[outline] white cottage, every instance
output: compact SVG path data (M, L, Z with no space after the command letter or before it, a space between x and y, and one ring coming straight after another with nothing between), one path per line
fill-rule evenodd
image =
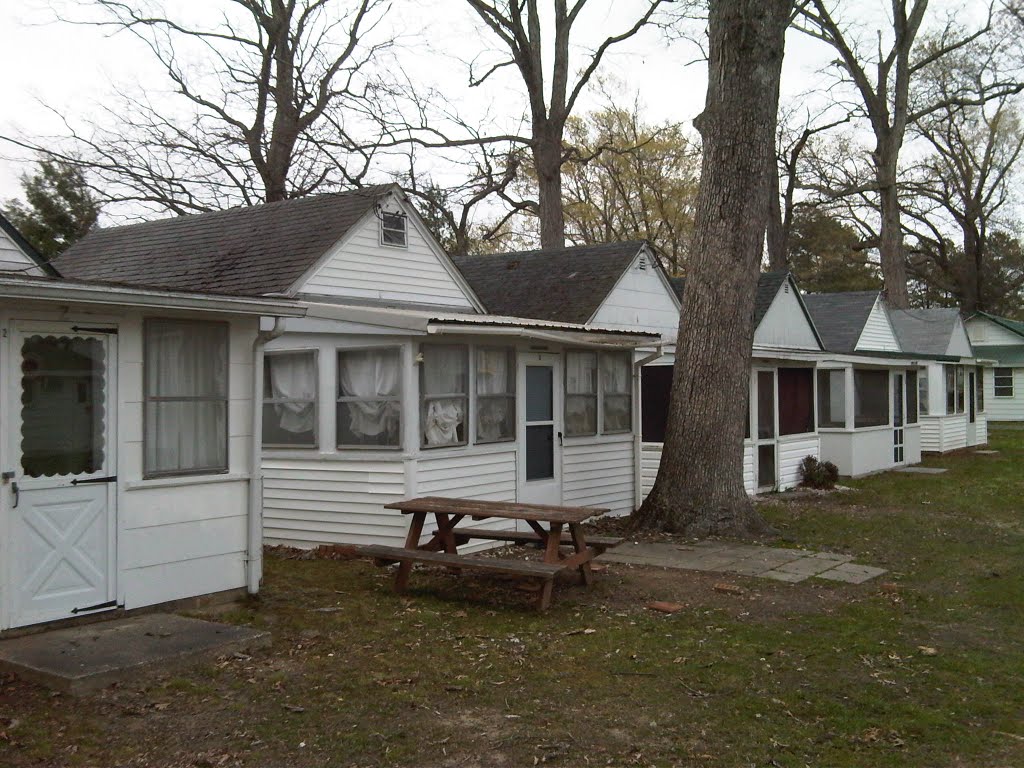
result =
M201 287L257 296L285 296L300 301L306 317L265 322L264 332L274 336L256 365L261 370L263 523L266 542L306 546L322 543L400 543L404 538L409 520L383 505L405 497L433 494L483 499L601 506L628 514L634 501L635 347L657 343L657 334L490 314L397 187L385 186L145 224L114 231L101 248L73 249L59 265L84 277L102 277L115 270L122 280L159 281L167 287ZM103 254L122 254L110 263Z
M60 278L0 216L0 572L0 632L48 622L151 606L200 596L258 590L262 564L258 495L251 480L258 475L253 440L253 365L263 339L258 335L259 316L299 316L304 312L291 302L147 288Z
M918 378L921 419L921 446L923 452L942 453L987 443L987 409L985 395L985 381L991 374L976 355L958 310L954 308L891 310L891 315L898 340L903 351L924 358L925 370Z
M993 361L994 366L984 379L982 396L985 404L988 422L1024 422L1024 322L998 316L983 312L977 312L965 321L971 344L978 356Z
M924 362L905 352L900 344L883 294L878 291L807 294L804 299L829 354L818 366L818 423L822 459L833 462L843 475L853 477L921 462L922 430L918 404L919 378L925 373Z

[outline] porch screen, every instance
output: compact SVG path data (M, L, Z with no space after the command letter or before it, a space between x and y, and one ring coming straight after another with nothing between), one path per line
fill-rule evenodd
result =
M395 347L338 351L338 390L336 414L337 447L372 447L397 448L401 446L401 377L400 350Z
M854 394L855 428L885 426L889 424L890 415L889 376L888 371L854 369Z
M632 422L631 371L631 357L629 353L606 353L601 354L601 379L603 420L602 434L630 432Z
M228 325L224 323L161 319L150 319L145 322L144 343L144 473L146 477L181 474L217 473L227 471L228 349Z
M918 422L919 399L918 378L918 371L908 371L906 375L906 401L907 405L906 424L914 424Z
M466 419L468 411L469 378L468 373L468 347L461 345L431 345L423 345L421 371L421 402L422 446L427 447L462 445L467 443Z
M664 443L665 431L672 383L673 367L669 365L653 365L641 367L641 438L643 442Z
M812 368L779 368L778 375L779 430L781 435L801 434L815 432L814 395L814 372Z
M566 355L565 399L565 431L568 436L596 435L597 431L597 387L598 381L597 354L593 352L569 351Z
M316 424L317 376L316 351L267 353L264 359L263 442L264 446L301 446L312 447L316 445Z
M515 353L512 348L478 348L475 353L476 385L476 443L482 443L512 440L515 436L515 404L516 382Z
M980 366L976 366L976 408L978 412L985 412L984 379L984 368Z
M965 370L963 366L956 366L956 402L957 404L956 413L965 413Z
M845 392L846 374L845 370L819 370L818 375L818 419L819 427L834 428L845 428Z
M956 411L956 367L952 365L944 365L945 382L946 414L954 414Z
M918 387L918 405L920 415L929 415L929 371L926 369L920 372L917 379Z

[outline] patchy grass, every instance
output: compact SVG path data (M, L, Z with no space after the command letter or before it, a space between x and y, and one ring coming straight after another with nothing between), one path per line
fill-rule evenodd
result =
M218 615L223 620L269 628L275 637L272 648L143 680L78 701L7 679L0 684L0 761L1 765L292 766L654 765L745 766L1014 766L1024 764L1024 530L1021 468L1024 464L1024 431L992 432L996 456L961 455L927 462L951 470L942 476L886 474L854 482L855 492L768 503L762 508L786 539L808 547L848 552L891 573L858 587L812 581L791 585L719 575L609 565L592 592L560 584L550 615L529 610L531 596L501 582L416 571L413 596L399 598L390 592L390 573L361 562L268 559L265 591L259 600ZM685 609L669 617L643 609L651 598L681 602ZM712 586L723 579L745 586L745 596L719 594Z

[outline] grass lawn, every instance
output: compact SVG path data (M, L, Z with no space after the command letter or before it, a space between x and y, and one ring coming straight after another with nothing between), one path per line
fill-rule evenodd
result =
M950 470L939 476L888 474L852 482L855 491L823 497L769 500L761 507L790 545L838 551L891 572L857 587L813 580L794 585L716 574L609 566L591 592L561 584L551 613L540 616L529 609L531 595L485 579L415 572L412 595L400 598L390 592L390 574L363 562L269 559L261 600L220 614L220 619L270 628L274 645L250 657L234 657L73 699L8 679L0 680L0 765L307 766L599 766L1022 766L1024 757L1024 430L992 432L993 456L964 455L927 461ZM684 603L681 612L666 616L643 608L652 599ZM721 594L712 587L722 580L748 589L744 595Z

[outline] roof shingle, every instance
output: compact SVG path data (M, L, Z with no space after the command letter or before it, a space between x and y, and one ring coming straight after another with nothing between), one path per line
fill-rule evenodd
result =
M879 291L858 291L814 294L805 294L803 299L806 306L827 350L837 352L853 352L879 295Z
M895 332L902 348L908 352L931 355L947 356L950 343L960 311L954 308L930 308L926 309L892 310L891 316Z
M253 296L283 293L361 219L380 198L396 188L392 185L382 185L341 193L325 194L221 211L158 220L145 223L95 230L62 254L55 262L61 273L70 278L107 281L202 293Z

